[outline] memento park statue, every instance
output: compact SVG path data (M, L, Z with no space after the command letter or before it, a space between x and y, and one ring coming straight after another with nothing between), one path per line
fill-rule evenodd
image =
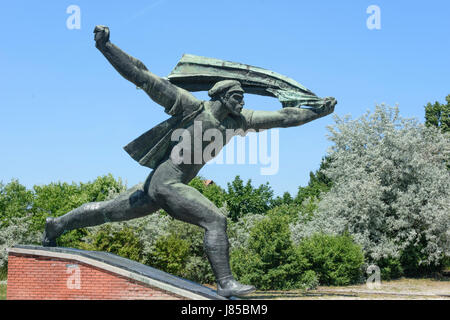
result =
M153 169L144 183L129 189L112 200L85 204L60 217L47 219L43 240L43 246L56 246L56 238L66 231L116 221L122 221L146 216L162 208L173 218L202 227L205 231L204 248L217 281L217 293L222 296L245 295L256 289L252 286L241 284L233 278L229 263L229 244L226 231L228 221L215 205L195 189L186 184L194 178L209 159L202 156L207 143L203 141L197 149L192 141L186 148L186 135L193 137L196 124L201 124L201 133L214 128L226 138L226 129L232 129L242 135L251 130L256 131L264 129L299 126L332 113L337 102L333 97L321 99L300 84L291 79L271 71L236 63L185 54L167 79L152 74L142 62L129 55L110 42L110 30L104 26L96 26L94 31L96 46L117 71L125 78L146 92L154 102L162 106L171 117L137 138L125 147L130 156L142 165ZM282 103L283 108L276 111L261 111L244 109L244 92L275 97ZM188 91L208 90L210 101L200 101ZM172 135L176 129L184 129L183 139L173 141ZM182 153L172 152L184 140ZM210 158L214 157L221 150L214 150ZM223 140L223 146L229 141L228 137Z

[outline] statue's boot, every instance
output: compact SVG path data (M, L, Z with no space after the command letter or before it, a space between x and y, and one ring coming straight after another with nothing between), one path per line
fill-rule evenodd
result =
M246 295L256 290L254 286L242 284L235 280L231 272L231 269L229 263L229 243L225 232L215 233L217 232L206 231L204 245L205 251L212 268L217 281L217 291L218 295L226 297L235 296L241 296Z
M254 286L250 285L245 285L240 283L234 279L232 275L225 278L221 279L218 280L217 287L217 291L218 295L226 297L235 296L241 296L249 294L257 289Z

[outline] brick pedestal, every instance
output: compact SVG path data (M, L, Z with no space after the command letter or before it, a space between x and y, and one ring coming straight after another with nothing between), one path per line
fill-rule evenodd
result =
M97 300L148 299L223 299L211 289L165 273L159 270L107 253L93 252L64 248L47 248L31 246L18 246L9 250L8 267L7 300L21 299L44 300L48 299L57 300L70 300L93 299Z
M76 261L29 255L23 255L10 253L8 263L8 273L7 296L8 300L24 299L41 300L51 299L55 300L106 299L120 300L125 299L180 299L181 297L151 286L147 286L122 276L88 265L80 263Z

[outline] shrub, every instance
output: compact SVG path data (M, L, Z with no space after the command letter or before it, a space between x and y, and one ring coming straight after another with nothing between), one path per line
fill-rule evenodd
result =
M42 234L32 231L30 233L30 226L32 223L30 217L13 217L9 219L9 224L0 228L0 267L1 273L3 273L2 277L6 277L7 260L8 256L7 249L19 244L39 244L42 238Z
M297 248L298 252L297 254L304 257L308 262L309 268L317 274L320 284L325 285L347 285L358 282L361 278L362 274L362 266L364 262L364 256L360 246L354 243L352 239L349 235L338 236L334 236L322 234L316 234L309 238L303 240Z
M285 204L279 205L271 209L267 212L267 215L277 215L282 216L287 218L289 223L293 222L298 219L299 213L302 212L302 207L294 203L290 203L292 204Z
M264 215L256 214L249 214L239 219L237 222L234 222L230 219L228 219L228 224L227 231L229 239L230 245L231 250L238 249L247 248L251 230L255 225L258 222L264 219Z
M189 241L182 239L177 235L171 233L170 235L161 237L156 241L155 248L152 253L152 255L148 257L147 263L150 265L177 276L182 276L182 274L189 256Z
M382 281L387 281L398 278L402 277L404 274L403 268L401 263L399 259L390 257L380 258L376 263L376 265L380 268L381 274L380 276Z
M204 237L204 230L197 226L176 220L172 219L168 227L169 233L176 235L181 239L185 241L189 244L189 250L187 254L187 257L184 261L182 270L179 276L201 283L215 283L215 278L203 247Z
M81 242L78 246L82 249L109 252L138 262L142 261L143 253L143 248L141 243L134 230L125 224L122 228L115 228L110 224L104 224L97 231L89 236L91 239L90 243Z
M310 283L314 283L311 279L311 273L302 279L302 272L307 269L307 262L302 256L297 255L290 236L290 232L287 218L277 215L271 215L258 222L250 232L250 237L248 241L248 247L234 250L231 255L231 263L233 271L238 279L244 283L249 283L262 290L275 289L282 289L304 288L306 283L300 282L306 280Z

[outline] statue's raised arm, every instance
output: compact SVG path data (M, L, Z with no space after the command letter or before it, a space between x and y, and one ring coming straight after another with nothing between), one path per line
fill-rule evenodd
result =
M119 47L110 42L110 31L108 27L99 25L95 27L94 31L95 35L96 46L116 70L126 79L145 91L153 101L164 107L166 112L173 115L181 111L182 106L188 106L197 105L201 102L194 97L191 93L170 83L167 79L162 78L150 72L144 64L139 60L122 51Z

